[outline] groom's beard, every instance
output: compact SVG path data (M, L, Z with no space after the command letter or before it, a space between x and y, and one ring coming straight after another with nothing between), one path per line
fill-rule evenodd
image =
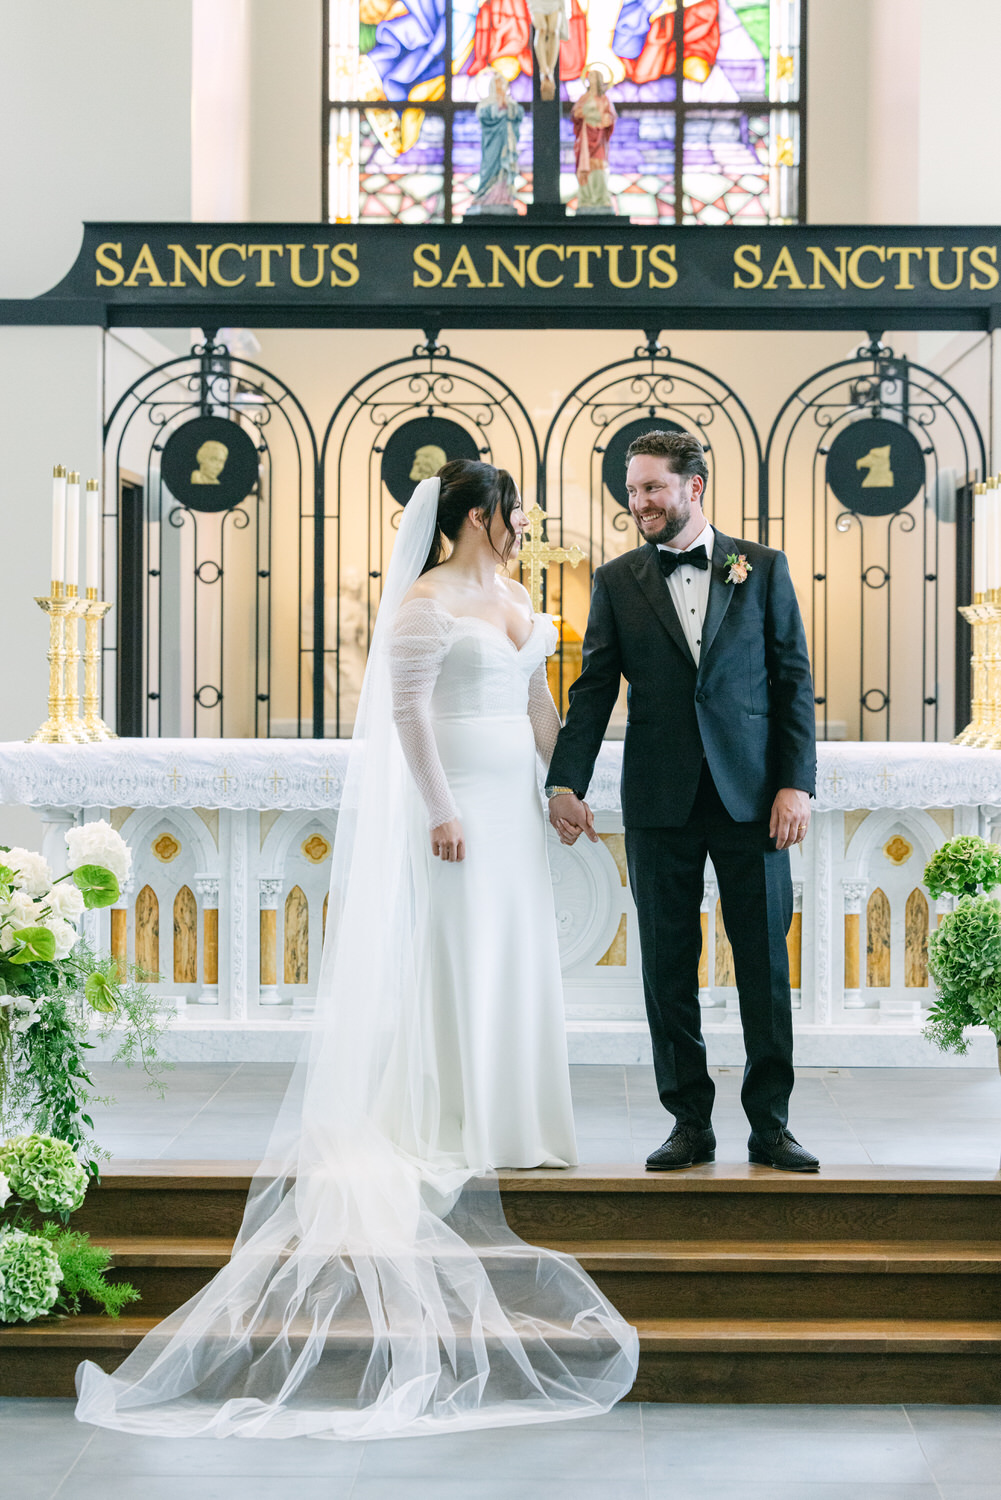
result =
M669 545L680 533L688 523L690 519L690 510L688 514L682 515L665 513L663 526L658 532L653 532L640 526L638 528L642 540L654 546Z

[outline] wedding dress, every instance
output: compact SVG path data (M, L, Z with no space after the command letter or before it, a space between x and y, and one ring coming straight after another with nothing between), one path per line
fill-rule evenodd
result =
M638 1337L571 1256L525 1244L506 1226L494 1167L570 1164L575 1160L555 925L535 756L547 759L558 723L545 683L545 654L554 645L552 622L538 615L521 649L487 621L452 617L430 599L401 603L421 571L434 531L439 481L418 484L399 526L366 672L335 838L327 930L312 1034L285 1096L266 1154L255 1176L231 1259L207 1286L150 1332L112 1375L85 1361L77 1370L78 1418L127 1432L183 1436L377 1438L572 1418L603 1412L628 1392L636 1376ZM468 857L452 865L432 857L428 829L457 814L462 820Z

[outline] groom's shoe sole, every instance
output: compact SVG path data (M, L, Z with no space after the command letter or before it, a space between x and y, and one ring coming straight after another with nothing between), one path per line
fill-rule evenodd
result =
M819 1162L815 1165L793 1165L776 1162L772 1157L759 1153L749 1153L748 1158L749 1163L763 1166L782 1171L801 1172L817 1172L820 1168Z
M707 1155L684 1162L665 1164L657 1164L645 1163L645 1169L649 1171L669 1171L680 1170L715 1162L715 1151Z

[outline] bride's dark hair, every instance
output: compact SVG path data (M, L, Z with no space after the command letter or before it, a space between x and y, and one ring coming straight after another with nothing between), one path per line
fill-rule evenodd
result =
M446 557L445 538L454 543L470 510L479 510L488 529L498 510L513 541L516 535L510 519L519 502L518 490L509 472L486 463L468 460L455 460L447 463L436 472L441 484L436 523L436 528L422 574L437 566ZM498 559L504 563L511 551L508 547L504 553L497 552Z

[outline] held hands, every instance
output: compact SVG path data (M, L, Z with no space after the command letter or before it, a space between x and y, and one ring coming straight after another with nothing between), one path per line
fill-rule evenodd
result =
M461 821L457 818L453 818L433 828L430 833L431 845L433 855L445 861L460 862L465 859L465 843Z
M598 836L594 829L593 815L588 805L572 793L562 793L549 799L549 815L550 821L564 845L572 846L583 831L592 842L598 842Z
M808 829L811 816L810 800L808 794L797 789L783 788L778 791L773 803L769 827L769 836L775 840L777 850L787 849L802 842Z

